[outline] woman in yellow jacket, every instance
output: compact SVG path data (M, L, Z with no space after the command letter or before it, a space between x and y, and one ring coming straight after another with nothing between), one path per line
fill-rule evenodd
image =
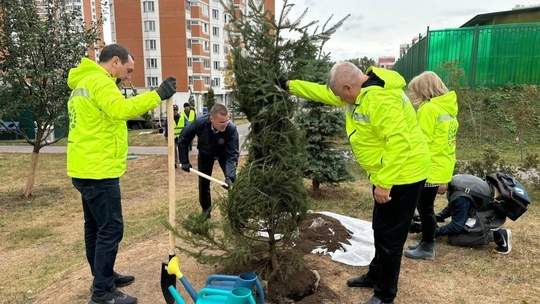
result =
M346 129L351 147L360 165L366 170L373 185L374 206L373 215L373 224L375 247L375 256L371 263L367 274L350 279L347 284L352 287L361 287L374 288L374 296L366 302L370 304L385 303L392 303L396 295L403 248L421 190L429 173L429 159L428 149L417 123L415 110L402 90L406 82L397 72L374 67L369 68L365 75L355 66L347 61L335 64L331 71L327 86L299 80L280 80L280 85L296 96L336 106L346 106Z
M422 191L418 204L418 208L421 220L422 232L422 237L419 244L411 245L405 252L405 256L416 259L433 259L435 255L435 231L437 227L436 218L434 210L434 201L438 192L442 194L446 191L447 185L452 177L456 160L455 152L456 146L456 136L459 125L457 120L458 108L456 93L453 91L449 91L437 74L429 70L412 79L408 86L414 94L414 98L419 105L417 118L425 140L429 147L429 152L431 156L431 170L425 186Z

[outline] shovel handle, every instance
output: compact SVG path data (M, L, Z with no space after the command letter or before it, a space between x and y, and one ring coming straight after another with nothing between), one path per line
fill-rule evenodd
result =
M166 100L167 116L167 131L168 136L167 140L168 144L168 187L169 209L169 223L173 229L175 226L175 160L175 153L174 130L175 123L173 113L173 99L172 97ZM169 231L169 255L172 256L175 254L175 237L172 231Z
M192 172L204 178L217 183L227 188L228 188L228 184L223 181L217 179L210 176L195 169L191 168L190 167L190 172Z

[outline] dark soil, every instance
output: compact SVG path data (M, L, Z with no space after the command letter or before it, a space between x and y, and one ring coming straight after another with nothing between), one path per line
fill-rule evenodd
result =
M268 282L268 299L275 303L321 303L321 299L336 299L335 293L329 288L320 283L320 275L317 270L317 265L313 265L304 259L305 265L285 282L278 280ZM341 243L348 243L350 232L337 220L322 214L314 213L310 213L305 221L302 222L299 228L299 237L295 241L295 245L294 250L303 255L310 255L313 249L319 247L326 248L328 252L333 252L341 247ZM296 254L292 251L287 254ZM287 256L283 256L282 259L287 259ZM318 222L318 226L313 224Z

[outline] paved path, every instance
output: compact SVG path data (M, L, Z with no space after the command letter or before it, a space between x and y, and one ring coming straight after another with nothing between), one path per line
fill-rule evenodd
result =
M167 155L167 147L161 146L152 147L130 146L128 152L129 154L136 155ZM0 153L32 153L33 149L33 146L27 145L22 145L20 146L0 146ZM46 146L41 149L39 153L66 153L66 146ZM237 126L240 138L239 142L241 148L249 131L250 123ZM190 154L197 154L197 150L194 146ZM246 149L241 149L241 155L246 155L247 153Z

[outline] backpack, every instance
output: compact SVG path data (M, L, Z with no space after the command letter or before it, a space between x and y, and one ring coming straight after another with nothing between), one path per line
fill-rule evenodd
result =
M518 219L521 215L527 211L528 206L530 203L530 198L524 186L508 174L498 172L487 176L486 175L485 180L496 188L500 194L495 199L490 202L490 204L503 213L509 218L514 221Z

